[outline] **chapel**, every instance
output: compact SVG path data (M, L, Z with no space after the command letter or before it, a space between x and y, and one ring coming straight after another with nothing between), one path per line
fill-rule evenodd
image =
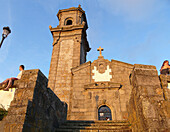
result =
M88 27L85 11L80 6L76 8L74 7L67 9L59 10L57 16L59 20L59 25L53 29L50 25L50 30L53 36L53 48L50 68L49 77L48 87L52 89L57 96L64 102L68 103L68 112L67 119L72 120L104 120L109 118L109 120L126 120L128 116L127 111L127 105L129 101L132 88L129 78L134 66L130 64L114 60L113 59L110 61L104 58L104 55L102 54L103 48L99 47L97 50L99 51L99 55L94 62L86 62L86 55L91 49L88 42L87 37L86 31Z
M49 26L53 39L53 48L48 79L39 69L24 70L20 79L15 81L9 91L4 91L7 85L0 86L0 106L5 106L6 110L0 111L0 130L3 132L84 132L155 132L166 132L170 131L170 75L158 75L158 72L155 66L151 65L135 64L131 64L112 59L110 60L104 57L103 46L96 49L98 56L95 61L86 61L87 54L93 47L93 45L90 46L87 39L87 33L88 25L85 12L80 5L77 7L73 7L66 9L59 10L57 15L59 22L58 26L56 27Z

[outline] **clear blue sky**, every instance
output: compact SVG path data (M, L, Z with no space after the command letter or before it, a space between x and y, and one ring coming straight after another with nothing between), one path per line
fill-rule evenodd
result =
M27 69L39 69L48 77L49 70L52 51L52 36L49 30L49 25L55 28L58 24L58 20L56 16L58 10L72 7L76 7L80 4L85 11L89 27L87 31L88 39L90 45L92 49L88 54L88 61L93 61L98 58L98 53L96 49L100 46L104 48L103 54L105 58L110 60L113 59L133 64L140 64L155 65L159 71L162 62L166 59L170 60L170 0L1 0L0 9L0 35L2 31L3 26L10 26L12 32L4 42L2 47L0 50L0 81L12 76L17 76L18 72L18 66L23 63Z

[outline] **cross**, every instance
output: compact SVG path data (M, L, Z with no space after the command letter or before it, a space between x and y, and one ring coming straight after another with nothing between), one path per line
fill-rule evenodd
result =
M100 56L102 56L102 52L104 49L100 47L96 50L99 51L100 51Z

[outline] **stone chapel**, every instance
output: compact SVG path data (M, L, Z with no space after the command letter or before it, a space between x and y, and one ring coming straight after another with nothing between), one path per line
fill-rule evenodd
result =
M90 49L89 44L87 40L87 36L86 31L88 26L85 13L80 6L77 8L73 7L68 9L59 10L57 16L59 20L59 25L55 28L50 27L51 32L53 36L53 49L50 69L49 76L49 80L48 85L60 99L68 104L68 111L67 120L103 120L109 118L109 120L128 120L128 110L127 110L132 90L132 86L130 78L134 69L134 65L118 61L113 59L110 61L104 58L104 57L101 53L103 49L99 47L100 54L96 60L92 62L86 62L86 56ZM156 67L151 67L154 68L156 71Z
M60 99L68 104L68 116L67 116L69 120L96 120L105 118L109 118L112 120L120 120L127 119L127 106L132 88L130 84L129 77L133 69L133 65L114 60L108 61L110 60L105 59L101 52L103 48L99 47L100 53L98 59L93 62L86 62L86 56L90 49L89 44L87 40L87 36L86 31L88 26L85 13L80 6L77 8L72 8L61 10L60 9L57 15L59 21L59 25L55 28L50 27L50 29L54 39L53 44L53 49L50 69L49 76L49 81L48 85ZM105 115L102 111L106 111Z
M86 57L91 48L88 42L86 31L88 27L85 11L80 6L59 10L57 16L60 24L56 27L48 26L53 36L53 48L48 79L39 69L25 70L20 80L15 81L13 86L15 91L11 92L2 91L6 86L0 87L0 103L2 104L6 95L10 93L10 99L3 104L10 106L8 108L7 115L0 120L0 131L5 132L78 132L149 132L166 132L170 131L170 75L161 75L159 76L155 66L138 64L130 64L112 59L111 61L105 58L101 51L105 50L101 47L98 48L99 54L98 58L92 62L86 62Z

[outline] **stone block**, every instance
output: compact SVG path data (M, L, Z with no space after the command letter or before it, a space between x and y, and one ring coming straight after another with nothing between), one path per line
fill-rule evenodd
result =
M141 128L136 130L142 131L166 131L167 129L167 119L165 115L166 114L161 111L166 109L162 108L159 108L163 105L159 102L161 102L164 100L163 95L163 91L161 87L160 86L160 81L157 74L156 68L153 66L139 65L135 65L135 67L132 73L131 78L131 83L133 86L131 97L128 108L129 110L129 119L132 124L133 127L136 131L135 126L139 128ZM139 121L140 123L137 122Z
M15 95L13 100L8 111L8 115L3 119L3 123L0 122L0 127L5 131L3 132L10 131L15 132L15 131L19 132L20 131L35 131L44 130L53 131L58 127L59 123L60 123L66 120L67 110L67 105L61 102L59 98L55 95L53 91L48 88L47 87L47 78L38 70L27 70L29 71L24 71L22 76L21 83L22 84L18 83L18 87L15 93Z

